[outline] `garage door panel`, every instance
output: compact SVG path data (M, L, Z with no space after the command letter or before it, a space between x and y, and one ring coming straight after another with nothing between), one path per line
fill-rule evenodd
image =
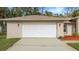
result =
M38 22L34 23L36 22L32 23L34 22L28 22L30 23L23 24L22 27L22 37L56 37L56 24L54 22L54 24L50 22L46 22L40 23L41 22L36 23Z

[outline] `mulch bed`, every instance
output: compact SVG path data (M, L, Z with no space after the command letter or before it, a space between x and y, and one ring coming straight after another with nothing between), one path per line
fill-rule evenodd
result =
M65 36L60 40L79 40L79 36Z

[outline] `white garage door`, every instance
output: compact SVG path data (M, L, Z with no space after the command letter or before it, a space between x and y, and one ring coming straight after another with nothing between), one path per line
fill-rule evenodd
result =
M22 25L22 37L56 37L56 23L50 22L28 22Z

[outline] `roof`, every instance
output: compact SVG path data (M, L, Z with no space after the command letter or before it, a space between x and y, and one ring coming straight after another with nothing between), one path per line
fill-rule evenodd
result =
M38 15L30 15L26 16L18 17L13 18L1 19L0 20L1 21L35 21L33 20L37 21L46 20L44 21L49 20L70 20L72 18L64 17L56 17L50 16Z
M79 16L75 17L73 17L72 20L79 19Z

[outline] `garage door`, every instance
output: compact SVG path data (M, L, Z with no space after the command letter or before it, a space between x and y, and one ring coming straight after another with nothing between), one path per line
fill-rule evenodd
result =
M26 22L26 23L22 25L22 37L56 37L56 23L50 22Z

